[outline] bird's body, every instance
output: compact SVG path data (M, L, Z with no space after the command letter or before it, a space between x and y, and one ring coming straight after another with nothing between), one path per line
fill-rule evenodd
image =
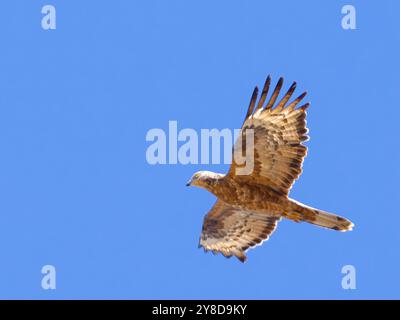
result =
M264 186L245 182L240 183L228 176L224 175L221 178L217 179L214 183L210 184L207 190L213 193L218 199L231 206L237 209L244 209L261 214L280 217L282 214L282 208L287 207L290 201L287 197L282 197L273 190Z
M235 256L242 262L246 261L245 251L249 248L261 243L272 234L281 218L285 218L298 222L303 221L334 230L343 231L351 230L353 225L350 221L337 215L313 208L289 198L289 192L294 182L302 172L302 163L307 151L302 142L308 140L305 117L308 104L295 108L304 97L305 92L286 106L297 84L294 83L280 101L275 105L278 96L283 83L281 77L268 102L264 106L270 83L268 76L259 101L256 108L258 89L254 90L240 136L234 147L234 159L228 173L224 174L202 171L194 174L188 185L194 185L205 189L214 194L218 199L204 219L203 229L199 245L215 253L220 252L227 257ZM235 154L250 151L251 157L246 160L245 166L250 165L251 171L242 171L243 163L235 161Z

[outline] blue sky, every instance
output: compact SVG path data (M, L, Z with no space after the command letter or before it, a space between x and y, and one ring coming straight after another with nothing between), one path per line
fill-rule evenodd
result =
M399 162L398 119L400 115L399 40L398 1L169 1L9 1L1 3L0 35L2 43L0 54L0 253L0 298L64 299L69 298L235 298L239 299L370 298L400 298L399 206ZM292 190L291 197L310 205L346 216L356 224L353 232L339 233L309 225L283 221L269 241L249 252L246 264L205 253L197 247L203 217L214 202L214 197L203 190L185 187L186 180L198 169L226 171L227 165L149 165L146 160L146 133L152 128L167 129L169 120L177 120L179 128L237 128L241 125L253 87L262 84L267 74L285 77L287 85L296 79L299 91L307 90L312 104L307 117L311 138L303 174ZM342 30L341 25L341 7L349 2L357 9L357 30ZM57 9L57 30L41 29L41 7L48 3ZM41 267L48 264L56 266L57 289L43 291ZM350 264L356 268L357 290L343 290L341 268Z

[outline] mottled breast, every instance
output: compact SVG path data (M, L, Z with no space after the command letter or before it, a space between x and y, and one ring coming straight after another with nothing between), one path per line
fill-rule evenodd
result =
M215 186L213 193L223 201L235 207L249 211L282 214L282 205L286 198L278 194L272 189L262 185L245 183L239 183L231 179L226 178Z

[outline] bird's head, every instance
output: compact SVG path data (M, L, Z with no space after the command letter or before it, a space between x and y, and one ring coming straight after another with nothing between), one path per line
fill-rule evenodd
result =
M224 175L208 171L199 171L195 173L194 173L191 179L187 182L186 186L195 186L207 189L209 189L209 186L212 185L218 181L218 179L222 178L223 176Z

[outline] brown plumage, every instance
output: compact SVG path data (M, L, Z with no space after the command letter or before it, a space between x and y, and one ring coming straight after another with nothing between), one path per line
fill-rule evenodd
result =
M211 192L219 198L205 217L199 245L215 253L219 252L228 257L235 256L242 262L246 261L245 250L260 244L272 234L282 217L298 222L305 221L323 227L341 231L347 231L352 229L353 225L349 220L333 214L307 206L287 197L294 182L302 172L302 163L308 149L303 145L304 141L308 140L306 124L306 113L309 103L297 107L306 94L305 92L288 104L289 100L295 91L296 83L294 82L284 96L276 104L284 79L280 78L268 102L265 104L271 81L268 75L258 103L257 104L258 88L254 89L239 138L234 147L234 159L227 175L204 171L196 172L188 184L203 188ZM237 155L246 153L251 147L254 155L240 166L235 160ZM240 173L240 169L249 166L253 169L247 174ZM248 141L249 133L254 138Z

